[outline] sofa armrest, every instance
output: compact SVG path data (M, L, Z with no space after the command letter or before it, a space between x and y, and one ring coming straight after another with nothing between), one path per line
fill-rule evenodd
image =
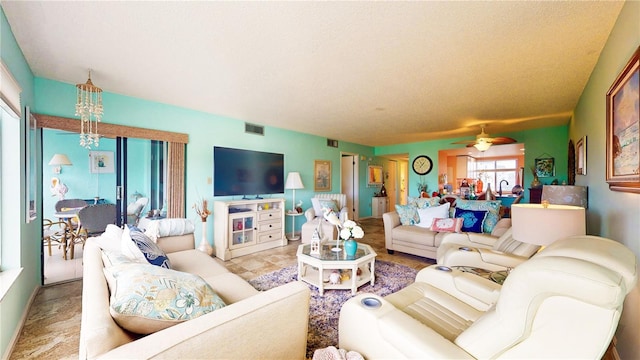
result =
M393 250L393 243L392 230L401 224L399 216L394 210L393 212L388 212L383 214L383 221L385 236L385 245L387 250Z
M161 237L156 240L157 245L166 253L178 252L179 251L194 249L195 247L195 242L194 233L173 236Z
M478 248L459 246L456 244L450 244L450 246L440 247L438 253L437 263L448 267L459 266L464 266L475 267L491 271L496 271L505 270L508 268L512 268L527 260L525 257L509 254L485 248Z
M305 358L308 326L310 292L308 286L301 282L295 281L255 295L202 316L157 332L117 348L101 356L106 359L139 358L205 358L236 359L255 359L259 358L298 359Z
M307 209L304 213L304 215L307 220L308 221L312 221L316 216L315 211L312 206L311 208Z
M396 359L406 358L423 359L473 359L468 353L430 328L398 309L385 299L373 294L361 294L347 301L341 308L339 322L339 347L359 352L364 358L371 359L379 358ZM365 308L360 301L365 297L373 297L381 301L382 305L374 309Z
M447 271L440 270L441 266L437 265L432 265L418 272L415 282L420 282L428 284L448 294L480 311L486 311L497 302L502 286L488 279L469 273L454 269Z
M338 215L341 222L344 223L347 219L348 221L348 209L346 206L340 209L340 213Z
M480 256L485 264L490 264L495 265L500 268L496 270L505 270L508 268L513 268L517 266L530 258L506 253L489 249L477 249Z

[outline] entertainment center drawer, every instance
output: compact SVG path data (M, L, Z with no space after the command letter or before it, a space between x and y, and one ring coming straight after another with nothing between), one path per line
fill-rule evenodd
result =
M258 243L270 242L272 241L281 240L282 238L282 232L278 230L267 232L261 233L258 237Z
M258 225L258 231L263 232L261 231L266 231L277 230L282 229L282 222L278 220L273 220L275 221L269 221L259 222Z
M282 214L281 210L277 209L273 209L275 210L266 210L258 211L258 221L261 221L273 219L278 219L278 220L282 218Z

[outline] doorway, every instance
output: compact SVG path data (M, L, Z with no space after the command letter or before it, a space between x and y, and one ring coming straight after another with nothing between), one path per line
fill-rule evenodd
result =
M355 221L359 220L359 163L357 154L347 153L342 153L341 158L341 193L345 194L347 198L348 218Z

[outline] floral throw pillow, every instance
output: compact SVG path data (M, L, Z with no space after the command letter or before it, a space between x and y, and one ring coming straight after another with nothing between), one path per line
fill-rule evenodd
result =
M411 205L402 205L396 204L395 207L399 217L402 225L413 225L417 224L420 220L416 207Z
M111 291L110 312L115 321L123 328L138 334L149 334L203 315L225 306L224 302L204 280L196 275L155 266L150 264L133 263L115 265L104 270Z
M436 197L431 197L433 198L409 198L409 199L408 203L419 209L422 208L426 208L438 206L440 205L440 198Z
M455 218L462 218L462 226L461 230L464 232L468 232L483 233L483 224L488 213L487 211L473 210L465 210L456 208L455 213Z
M325 199L319 199L318 201L320 205L321 209L323 209L327 208L333 210L337 215L340 211L338 208L337 202L335 200Z
M436 232L455 232L459 233L462 229L463 219L461 218L435 218L430 229L430 230Z
M484 223L482 232L487 233L491 233L496 225L500 218L500 212L501 200L470 200L458 199L456 203L456 208L466 210L487 211L487 215Z

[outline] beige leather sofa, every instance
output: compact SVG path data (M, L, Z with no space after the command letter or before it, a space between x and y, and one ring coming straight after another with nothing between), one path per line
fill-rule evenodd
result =
M507 218L500 219L493 230L491 234L461 233L443 233L431 231L430 229L412 225L402 225L398 213L394 211L383 214L383 220L385 235L385 245L387 250L391 255L395 251L436 259L438 249L446 236L448 241L455 242L458 238L460 242L469 241L483 243L493 243L511 227L511 220Z
M616 241L595 236L576 236L557 241L512 270L502 286L482 277L437 265L419 271L414 284L383 298L373 294L361 294L349 300L342 306L339 321L339 347L359 352L365 359L560 359L600 359L608 347L618 324L626 295L634 288L637 281L637 261L632 251Z
M301 359L305 357L307 337L310 290L302 282L294 282L260 293L240 277L228 271L221 262L195 249L193 234L166 237L157 239L158 245L167 253L173 269L200 275L228 305L204 315L143 337L126 331L115 322L109 313L109 290L103 271L102 248L118 249L120 240L106 233L100 237L88 239L84 251L82 310L79 359L103 358L120 359L172 358L269 359Z

